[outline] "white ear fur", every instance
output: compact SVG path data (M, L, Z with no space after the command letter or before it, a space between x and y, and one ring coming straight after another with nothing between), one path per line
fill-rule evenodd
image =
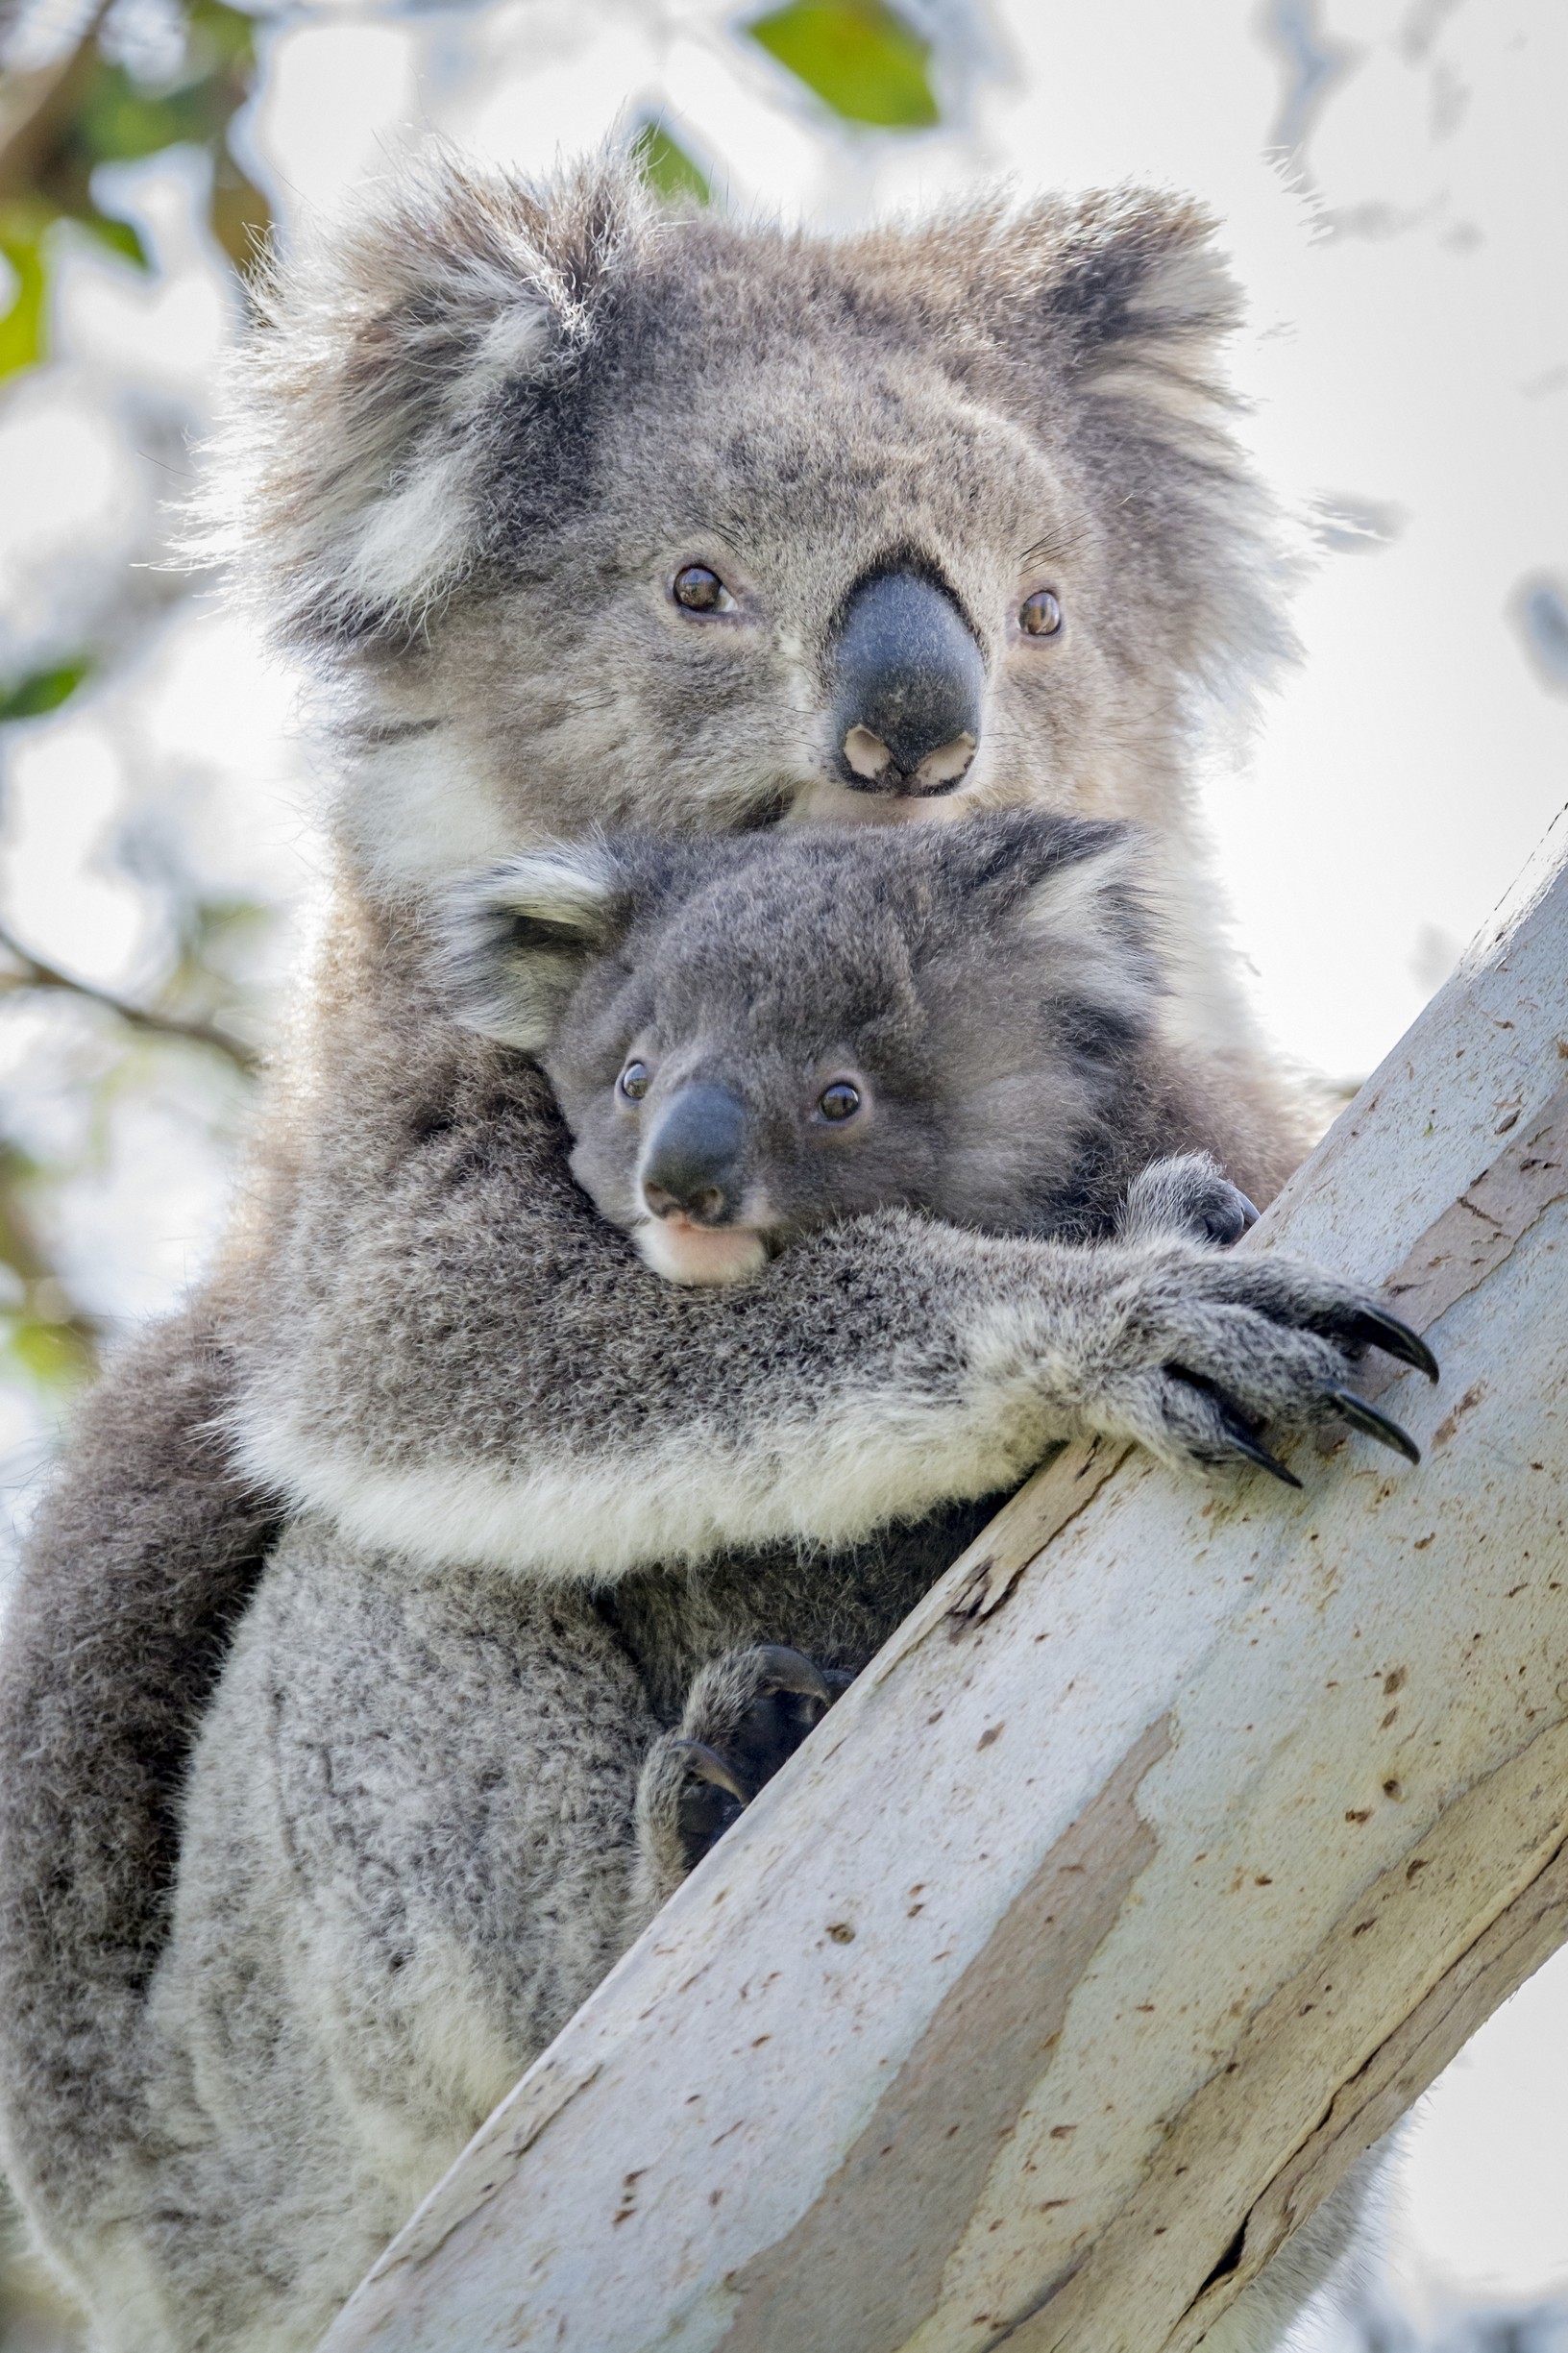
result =
M1053 865L1029 892L1017 918L1022 928L1075 946L1099 948L1105 944L1112 895L1139 887L1143 875L1145 850L1138 835L1120 831L1084 855Z
M234 364L227 405L184 537L193 560L237 566L241 586L284 639L301 644L415 629L481 552L496 396L579 355L594 339L597 293L622 264L644 212L635 172L605 156L536 191L511 175L479 173L434 150L404 160L344 219L299 234L285 262L274 262L254 288L263 323Z
M1138 834L1120 831L1086 854L1052 867L1030 890L1017 917L1020 929L1049 943L1077 964L1080 975L1105 1002L1133 1014L1147 1004L1155 969L1145 938L1128 939L1129 899L1139 906L1145 897L1146 846Z
M1116 333L1100 346L1086 348L1081 380L1090 392L1132 398L1174 425L1211 427L1225 404L1212 373L1216 346L1235 325L1239 305L1234 282L1225 261L1206 242L1176 246L1152 257L1126 300Z
M604 846L590 842L543 849L520 856L463 884L448 898L443 926L443 975L453 1010L464 1025L526 1052L538 1054L549 1046L589 960L611 937L625 883Z

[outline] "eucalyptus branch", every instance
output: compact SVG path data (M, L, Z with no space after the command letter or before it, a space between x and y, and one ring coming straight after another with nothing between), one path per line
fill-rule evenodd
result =
M138 1005L110 992L73 977L23 948L6 925L0 923L0 951L13 961L15 971L0 970L0 993L58 991L108 1009L131 1027L149 1034L203 1045L225 1056L235 1067L250 1076L257 1070L258 1058L251 1048L209 1023L184 1019Z

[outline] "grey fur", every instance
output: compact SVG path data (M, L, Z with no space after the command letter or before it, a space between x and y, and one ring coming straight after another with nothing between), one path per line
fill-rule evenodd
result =
M272 624L320 664L340 773L338 905L301 1027L274 1090L234 1245L208 1299L110 1373L40 1520L6 1645L0 1761L0 2080L9 2160L39 2236L112 2353L306 2346L385 2234L624 1943L681 1861L650 1782L638 1861L636 1786L662 1736L767 1698L737 1658L780 1642L850 1671L1055 1436L1100 1428L1183 1459L1227 1451L1212 1399L1169 1368L1204 1371L1260 1418L1311 1419L1354 1355L1356 1298L1329 1276L1149 1235L1093 1246L974 1232L889 1207L807 1234L737 1291L663 1284L572 1181L568 1139L535 1066L453 1024L431 969L433 910L459 875L605 823L683 834L905 810L845 795L829 765L834 618L867 571L895 559L943 582L986 656L981 746L961 793L924 815L1033 801L1145 824L1173 968L1162 1032L1205 1062L1216 1156L1260 1199L1296 1157L1294 1117L1239 1015L1189 838L1188 767L1203 712L1244 697L1282 647L1265 512L1224 438L1212 354L1235 308L1197 213L1156 197L986 208L838 244L655 210L617 167L589 167L545 194L438 164L280 279L213 475L221 542ZM668 600L674 567L716 564L737 592L733 613L698 622ZM1026 645L1012 616L1043 584L1063 598L1063 631Z
M1138 844L1125 827L1017 809L945 826L814 829L705 843L604 838L526 855L469 884L452 902L447 964L458 1010L472 1025L538 1055L574 1137L571 1169L602 1214L637 1238L656 1270L670 1275L677 1238L650 1213L640 1178L662 1115L689 1088L714 1089L744 1112L743 1142L724 1218L678 1236L687 1244L756 1240L756 1259L822 1225L894 1203L962 1226L1075 1239L1242 1231L1244 1203L1206 1154L1228 1122L1195 1058L1175 1053L1157 1027L1164 987L1152 921L1136 885ZM835 1077L853 1081L860 1107L842 1124L822 1119L816 1097ZM645 1072L646 1097L630 1103L617 1081L632 1057ZM729 1279L698 1252L687 1280Z

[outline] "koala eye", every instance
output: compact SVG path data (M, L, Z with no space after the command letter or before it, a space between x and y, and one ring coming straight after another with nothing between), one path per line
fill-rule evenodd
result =
M861 1095L856 1087L847 1080L837 1080L829 1085L819 1097L818 1109L821 1115L830 1122L841 1123L853 1117L861 1107Z
M643 1061L633 1059L623 1068L618 1081L618 1091L625 1099L634 1103L642 1101L647 1095L650 1082L650 1074Z
M694 564L683 568L674 576L671 592L675 602L687 610L705 614L733 610L735 601L718 575L705 565Z
M1017 619L1024 633L1038 636L1055 635L1063 625L1063 610L1055 592L1042 588L1031 595L1020 607Z

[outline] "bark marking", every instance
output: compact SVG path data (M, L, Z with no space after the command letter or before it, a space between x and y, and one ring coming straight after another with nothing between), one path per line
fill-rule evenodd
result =
M1156 1851L1155 1834L1137 1808L1139 1783L1171 1745L1170 1719L1164 1716L1145 1730L1080 1817L1064 1832L940 2005L837 2170L791 2231L726 2279L739 2306L715 2353L894 2353L939 2305L944 2267L970 2222L1000 2146L1049 2067L1073 1990Z

